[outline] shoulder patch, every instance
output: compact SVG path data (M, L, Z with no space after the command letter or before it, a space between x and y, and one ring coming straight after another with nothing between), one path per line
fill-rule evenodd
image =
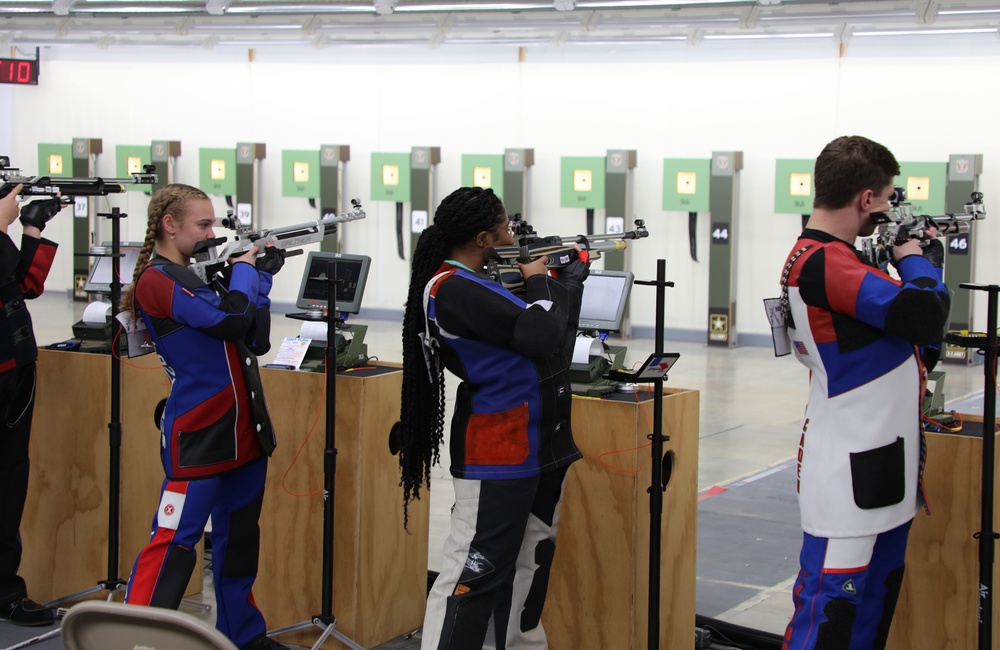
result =
M152 265L169 277L183 288L193 291L202 287L207 286L194 272L187 267L169 261L164 258L155 258Z

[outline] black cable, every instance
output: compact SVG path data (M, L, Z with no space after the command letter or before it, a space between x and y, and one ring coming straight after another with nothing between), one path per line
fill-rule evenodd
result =
M696 614L696 627L707 629L712 633L714 644L715 638L741 650L780 650L783 643L783 636L718 620Z

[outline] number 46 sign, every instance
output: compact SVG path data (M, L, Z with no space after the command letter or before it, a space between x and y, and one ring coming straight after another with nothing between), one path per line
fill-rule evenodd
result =
M968 233L960 233L949 237L948 244L948 248L949 254L958 255L969 255L969 237Z

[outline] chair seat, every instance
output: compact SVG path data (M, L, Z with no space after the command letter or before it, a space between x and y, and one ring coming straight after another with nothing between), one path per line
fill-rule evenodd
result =
M181 648L188 650L239 650L230 640L217 630L204 622L185 613L163 608L139 606L100 601L87 601L74 606L67 611L60 629L63 641L68 650L132 650L139 648L154 650L170 650Z

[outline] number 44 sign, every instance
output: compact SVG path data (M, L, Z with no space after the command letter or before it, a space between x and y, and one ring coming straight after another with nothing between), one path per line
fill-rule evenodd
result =
M714 222L712 225L711 236L712 244L727 245L729 244L729 224L725 222Z

